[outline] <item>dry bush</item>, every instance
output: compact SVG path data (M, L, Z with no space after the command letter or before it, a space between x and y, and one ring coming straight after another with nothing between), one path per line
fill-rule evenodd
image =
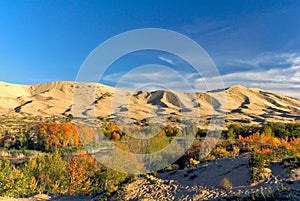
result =
M230 181L227 177L225 177L221 180L220 185L220 186L226 190L228 190L232 189L232 185Z

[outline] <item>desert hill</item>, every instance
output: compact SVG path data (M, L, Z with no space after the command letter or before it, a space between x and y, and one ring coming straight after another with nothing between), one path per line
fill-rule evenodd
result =
M267 121L290 122L300 120L300 100L290 97L285 96L254 88L248 88L241 86L233 86L223 90L195 93L175 92L164 90L160 90L151 92L141 91L131 91L113 88L102 84L88 83L63 82L52 82L44 84L26 85L22 85L0 82L0 114L4 116L66 116L70 115L79 116L94 116L104 118L114 118L116 115L129 117L133 119L140 120L154 116L182 118L182 116L192 117L198 115L202 123L208 121L212 116L225 115L227 122L256 123L257 124ZM222 100L222 94L226 96Z

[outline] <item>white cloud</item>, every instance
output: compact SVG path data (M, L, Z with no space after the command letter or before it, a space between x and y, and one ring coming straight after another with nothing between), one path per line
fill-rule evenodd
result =
M227 87L235 85L242 85L248 87L259 88L294 97L300 98L300 54L292 53L282 53L278 54L272 53L264 53L252 59L239 61L258 67L248 71L230 73L219 76L208 76L201 78L197 73L179 72L165 66L156 65L152 65L142 68L137 68L125 74L123 73L118 73L105 76L103 80L107 81L116 82L118 87L134 90L148 90L167 89L179 91L204 91L216 89L220 89L222 86ZM163 57L158 58L162 60L166 59L166 62L177 62L173 60ZM267 64L268 68L265 67Z
M191 34L205 34L207 35L220 34L224 32L228 31L232 29L232 25L229 25L229 22L224 20L214 20L206 18L200 18L202 19L196 18L193 23L184 25L183 28L184 31Z
M255 67L259 68L260 67L265 68L263 67L271 66L276 67L274 66L289 65L295 65L300 63L300 57L298 54L294 53L278 53L268 52L264 52L253 58L249 59L235 59L230 61L231 64L246 64Z
M291 64L291 66L287 68L272 68L268 70L259 70L255 71L239 72L227 74L222 76L223 81L225 86L242 85L248 87L260 88L272 91L286 95L295 97L300 98L300 56L295 56L297 55L291 56L290 54L289 61ZM203 82L210 84L215 82L216 77L211 77L209 78L203 78L195 80L195 88L203 89Z
M161 56L157 57L161 60L166 62L172 65L176 65L174 61L171 59Z

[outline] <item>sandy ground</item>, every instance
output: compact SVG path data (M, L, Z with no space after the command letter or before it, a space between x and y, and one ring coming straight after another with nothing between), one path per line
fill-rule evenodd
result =
M263 182L256 185L250 185L250 169L248 165L249 156L245 157L239 157L228 159L221 159L201 164L196 168L171 171L158 174L157 178L151 176L139 178L136 182L130 184L125 188L121 197L126 200L171 200L218 200L225 197L232 196L244 197L249 196L255 193L261 193L266 195L271 192L284 188L298 191L300 188L300 182L298 177L290 178L289 169L279 163L272 163L271 165L272 175ZM225 189L220 185L220 181L225 177L228 178L232 184L232 189ZM288 180L293 182L287 183Z
M192 185L190 186L196 185L212 187L218 187L221 181L225 177L229 179L234 187L240 187L247 186L250 182L250 170L248 164L249 157L236 157L238 158L224 159L220 159L210 162L206 162L200 165L199 167L195 168L173 171L172 172L160 173L157 177L164 180L173 180L180 185Z

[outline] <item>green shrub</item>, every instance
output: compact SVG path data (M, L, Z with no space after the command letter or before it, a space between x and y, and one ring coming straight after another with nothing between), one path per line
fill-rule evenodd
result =
M68 171L66 167L66 161L63 160L58 153L53 153L55 154L43 155L35 159L31 159L24 167L23 170L24 174L30 178L34 178L37 182L38 188L36 193L59 194L64 194L67 192L69 180L69 176Z
M15 197L23 197L30 196L32 192L30 191L29 186L29 178L20 171L12 166L8 160L0 160L0 196Z
M260 153L254 153L249 161L249 165L253 167L261 168L265 167L266 164L268 167L269 163L269 159L267 155Z

